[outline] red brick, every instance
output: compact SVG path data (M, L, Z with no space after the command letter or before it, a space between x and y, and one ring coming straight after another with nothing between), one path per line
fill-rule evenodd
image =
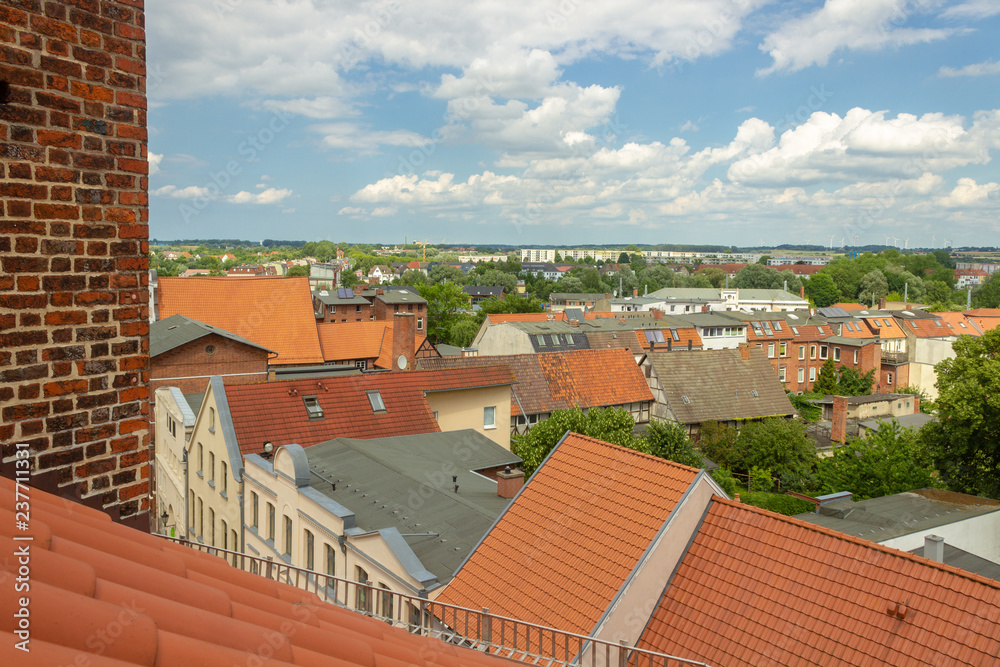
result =
M62 396L68 394L84 393L88 391L89 384L86 380L81 379L77 380L73 380L45 383L42 388L46 398L53 396Z
M34 211L35 217L39 219L49 219L74 220L79 218L80 211L80 207L75 205L51 204L34 204Z
M47 146L56 146L80 149L82 142L80 135L68 132L44 130L39 130L37 134L37 140L39 144Z

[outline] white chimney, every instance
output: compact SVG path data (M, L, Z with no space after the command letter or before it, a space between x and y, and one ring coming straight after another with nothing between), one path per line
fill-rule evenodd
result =
M925 544L923 553L924 557L937 562L944 563L944 538L936 535L927 535L925 538Z

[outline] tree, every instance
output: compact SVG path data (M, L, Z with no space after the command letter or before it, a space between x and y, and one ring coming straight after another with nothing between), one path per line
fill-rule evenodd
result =
M468 308L470 300L469 296L463 292L461 287L452 282L445 282L436 285L422 284L417 286L421 296L427 301L427 334L432 343L448 342L451 328L459 319L462 311Z
M742 289L781 289L783 286L783 279L778 271L762 264L749 264L738 271L733 279L732 284L734 287Z
M807 296L812 300L816 307L823 308L831 306L839 301L841 296L836 284L830 274L819 272L804 282L805 291Z
M737 472L748 473L755 467L769 471L780 480L783 490L802 490L810 488L814 482L813 469L817 460L815 446L807 436L804 423L800 420L770 418L762 421L749 422L740 429L732 455L732 469Z
M417 269L408 269L403 272L398 281L400 285L416 286L428 283L428 277L421 271Z
M721 467L733 469L734 454L738 432L734 429L718 422L710 421L701 423L699 445L706 456Z
M724 287L727 275L725 271L714 267L710 267L698 272L710 282L713 287L720 288Z
M938 395L937 404L940 421L928 424L921 431L921 435L933 454L936 464L949 488L958 491L1000 499L1000 329L993 329L980 337L962 336L953 343L954 357L936 365Z
M973 305L977 308L997 308L1000 304L1000 273L996 273L984 283L973 291Z
M818 461L817 478L822 492L829 493L851 490L856 501L900 493L915 489L940 486L932 458L925 445L912 429L902 428L896 419L881 422L877 430L868 432L865 438L854 438L845 445L835 448L832 456Z
M701 469L704 465L704 456L695 449L684 428L675 422L652 420L648 425L644 438L646 451L651 454L684 465Z
M479 330L480 324L475 316L468 315L462 315L452 323L449 329L448 344L465 348L471 344Z
M297 265L288 269L284 277L299 277L303 276L308 277L310 274L310 265Z
M484 272L473 276L469 284L480 286L501 286L508 294L517 292L517 280L516 275L495 269L489 269Z
M466 284L467 280L465 273L458 268L444 264L437 264L428 271L428 278L431 283L436 284L447 282L451 282L460 285Z
M762 255L757 262L757 264L767 266L769 261L773 258L769 255Z
M828 357L821 367L817 378L813 386L813 391L819 394L828 395L838 394L839 390L839 374L835 363L832 357Z
M876 302L887 295L889 290L887 279L882 271L875 269L865 274L860 282L858 294L858 300L863 303L867 303L873 297Z
M479 320L481 322L487 314L510 313L538 313L543 312L542 303L539 299L532 297L523 297L515 293L507 295L502 299L492 297L481 302L479 312L480 315Z
M533 474L555 446L568 431L592 437L621 446L642 450L644 444L633 436L635 422L631 415L625 410L618 408L592 408L585 413L577 408L567 410L556 410L551 413L549 418L535 425L525 434L512 436L511 448L512 452L523 459L522 467L527 478Z
M624 251L620 253L617 264L629 264L631 260L629 254Z
M871 394L875 381L876 368L862 374L853 369L845 367L841 367L839 371L838 390L838 394L844 396L865 396Z

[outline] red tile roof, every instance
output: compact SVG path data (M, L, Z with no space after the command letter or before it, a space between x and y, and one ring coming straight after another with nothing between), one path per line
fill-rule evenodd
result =
M864 320L872 330L878 333L880 339L884 339L905 338L905 335L892 317L886 316L866 316Z
M560 312L550 313L510 313L488 314L485 319L491 324L497 324L517 322L544 322L550 319L557 321L566 321L568 318L565 312ZM608 319L615 318L617 314L610 312L588 312L584 314L585 320L604 319Z
M368 321L366 322L326 323L316 324L324 361L328 363L369 359L375 359L375 366L379 368L392 368L392 321ZM426 339L425 335L417 331L414 342L414 350L418 349Z
M935 314L953 329L956 333L977 336L982 335L982 331L973 319L960 312L940 312Z
M591 633L670 514L697 475L698 470L576 434L569 434L554 450L436 600L471 608L489 607L492 613L583 634Z
M737 666L782 665L995 665L1000 654L1000 583L949 566L763 510L715 498L637 646L718 665Z
M339 437L367 439L441 431L424 396L424 391L441 391L512 384L516 379L506 366L493 366L476 369L397 372L226 386L225 391L238 443L243 454L259 452L264 441L271 441L275 447L292 443L308 446ZM316 396L323 411L323 419L310 419L303 400L304 396ZM378 389L386 411L374 412L366 392Z
M957 331L952 327L944 319L931 319L917 319L903 320L900 326L906 334L911 334L920 338L939 338L943 337L956 336L971 329L961 330Z
M307 277L281 278L262 278L251 280L234 280L227 278L199 278L195 280L167 277L159 279L159 317L163 319L178 314L224 329L277 352L279 357L270 359L271 365L298 365L321 364L323 360L309 285Z
M851 302L839 302L832 305L831 308L840 308L846 311L856 311L863 310L867 307L859 303Z
M646 350L653 349L652 343L647 336L647 331L654 331L658 330L662 332L665 340L670 340L670 346L674 347L687 348L689 343L694 348L698 348L703 346L703 342L699 335L695 327L669 327L671 328L649 329L636 329L635 334L636 338L640 345L641 349ZM677 333L679 340L675 341L671 338L673 330ZM660 348L666 347L666 344L657 342Z
M315 594L228 566L224 560L115 523L105 514L32 488L30 531L16 533L13 513L3 508L0 542L5 556L0 562L6 581L1 595L0 663L12 666L86 665L107 667L131 665L328 665L332 667L418 665L498 667L512 662L391 627L381 621L321 601ZM15 615L21 595L30 599L30 653L15 649ZM14 580L18 567L14 549L26 546L30 549L30 590L15 593ZM2 508L15 507L14 482L0 477ZM33 536L32 542L15 542L13 537Z
M653 397L633 355L626 348L560 351L537 354L498 355L472 357L447 357L420 359L417 367L431 369L471 369L483 366L502 364L510 368L516 377L518 384L512 387L512 415L545 414L557 409L604 407L635 402L652 401Z
M985 333L1000 325L1000 309L979 308L963 313L975 322L981 331Z

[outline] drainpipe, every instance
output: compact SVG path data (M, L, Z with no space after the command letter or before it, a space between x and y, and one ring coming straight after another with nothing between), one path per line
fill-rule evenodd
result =
M184 493L185 521L184 540L189 537L187 531L190 525L189 516L190 509L189 504L189 479L188 450L184 449L182 453L182 462L184 466L185 489Z
M245 553L245 514L244 491L244 481L241 473L241 480L238 493L238 498L240 505L240 532L239 549L240 553Z

